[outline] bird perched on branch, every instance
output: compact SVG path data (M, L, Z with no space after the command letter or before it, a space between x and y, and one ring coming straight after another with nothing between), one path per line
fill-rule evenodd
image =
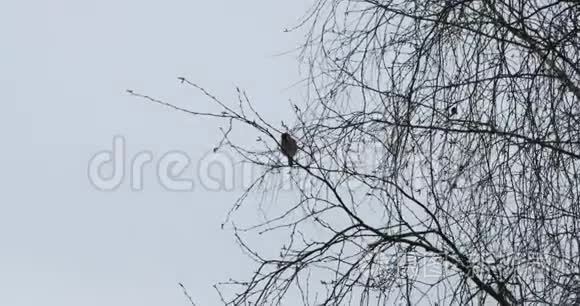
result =
M293 165L293 158L296 154L298 149L296 141L287 133L283 133L281 136L281 150L284 155L288 158L288 165L291 166Z

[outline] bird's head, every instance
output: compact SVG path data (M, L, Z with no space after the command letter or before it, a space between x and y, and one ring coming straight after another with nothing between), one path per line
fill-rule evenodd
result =
M287 140L291 137L290 136L288 133L282 133L281 138L282 136L282 139L286 141Z

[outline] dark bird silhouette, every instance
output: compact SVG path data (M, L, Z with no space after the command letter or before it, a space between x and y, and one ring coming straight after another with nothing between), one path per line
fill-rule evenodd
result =
M288 165L291 166L293 165L293 158L296 154L298 149L296 141L287 133L283 133L281 136L281 150L284 155L288 158Z
M451 116L455 115L456 113L457 115L457 109L456 107L452 107L450 110Z

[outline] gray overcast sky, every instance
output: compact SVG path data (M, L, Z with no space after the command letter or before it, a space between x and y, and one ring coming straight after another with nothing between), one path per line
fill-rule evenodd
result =
M3 139L0 208L0 305L109 305L188 305L176 282L184 282L198 305L219 305L218 297L212 286L216 282L249 274L248 262L234 242L232 230L220 230L220 225L241 188L226 192L208 191L197 182L193 192L173 192L164 190L158 182L154 167L145 167L143 191L132 191L127 177L117 191L103 193L92 186L87 177L87 166L90 158L99 151L111 149L114 135L122 135L126 143L126 163L140 151L151 150L156 163L164 153L175 150L187 152L194 164L209 153L219 139L218 122L193 118L129 96L124 91L129 88L196 110L210 109L210 102L193 90L179 85L176 77L185 76L207 88L227 102L235 102L235 85L245 88L259 110L275 124L288 119L289 101L301 98L303 88L290 86L300 79L295 55L281 56L275 55L297 46L303 39L299 33L283 33L283 28L294 25L311 1L203 1L191 0L143 1L130 0L74 1L0 0L0 98L3 107L0 133ZM194 170L184 174L193 178Z

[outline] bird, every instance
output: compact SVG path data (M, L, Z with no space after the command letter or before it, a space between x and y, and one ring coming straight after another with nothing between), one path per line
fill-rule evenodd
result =
M456 115L457 113L457 109L455 106L450 109L451 116Z
M298 149L296 141L287 133L282 133L281 138L281 150L284 155L288 158L288 166L292 166L293 164L293 158L296 154Z

